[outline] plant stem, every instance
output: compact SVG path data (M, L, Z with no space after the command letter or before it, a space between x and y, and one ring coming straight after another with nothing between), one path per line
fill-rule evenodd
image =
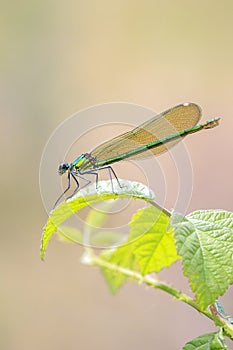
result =
M212 306L210 306L210 311L207 309L202 309L192 298L176 289L172 287L168 284L157 280L149 275L144 276L137 272L108 262L96 255L94 253L90 248L86 248L86 253L87 255L84 263L108 269L122 274L129 278L136 280L141 283L143 283L156 289L159 289L171 295L177 300L181 301L187 304L196 310L210 319L218 326L224 329L224 335L228 337L233 341L233 326L228 320L221 317L214 311Z
M232 341L233 339L233 325L230 320L232 318L229 318L223 309L221 303L217 300L215 303L210 305L210 307L209 307L214 319L216 325L223 327L224 331L224 335L228 336Z
M119 272L127 277L138 281L152 287L156 289L160 289L171 295L176 299L182 301L191 306L199 312L203 314L210 319L214 321L214 317L210 311L201 309L197 303L190 297L184 293L183 293L172 287L168 284L157 280L149 275L144 276L139 273L129 269L110 263L99 257L94 254L92 250L87 249L88 253L88 264L106 268L115 272Z

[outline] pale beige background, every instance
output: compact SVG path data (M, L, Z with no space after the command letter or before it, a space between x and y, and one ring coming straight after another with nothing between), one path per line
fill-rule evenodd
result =
M214 116L222 116L221 127L210 132L191 137L185 141L192 158L194 173L194 189L189 211L204 208L220 208L233 210L232 153L233 110L232 105L233 73L233 1L116 1L25 1L2 2L0 14L1 32L1 138L1 241L0 268L1 284L0 349L7 350L119 349L159 349L178 350L191 338L214 329L209 321L184 305L164 294L129 282L114 298L110 293L99 271L82 265L79 261L82 251L81 247L60 244L54 241L50 244L45 263L39 260L39 247L42 228L48 217L41 203L38 181L39 162L44 145L54 128L67 117L81 109L96 104L114 101L132 102L160 111L182 102L193 101L201 105L207 119ZM188 291L187 282L181 277L180 265L163 274L165 279ZM233 296L231 288L224 299L224 304L229 314L233 314ZM174 181L171 172L169 182Z

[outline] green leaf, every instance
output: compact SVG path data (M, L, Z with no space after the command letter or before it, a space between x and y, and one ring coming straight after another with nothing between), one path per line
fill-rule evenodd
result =
M133 244L133 252L140 268L140 272L144 275L153 272L158 272L163 268L169 266L176 261L179 257L177 254L175 243L173 235L173 230L170 225L170 217L162 211L154 206L152 206L140 210L135 214L130 223L131 229L131 239L132 237L142 236Z
M205 334L198 337L186 343L182 350L227 350L228 348L222 335L221 329L220 332L214 333Z
M98 207L91 210L90 211L85 221L85 225L89 230L89 226L91 226L95 228L100 228L103 224L106 218L107 214L107 212L106 211L110 209L113 204L112 202L110 204L110 201L106 201L108 202L103 202L98 205ZM114 200L110 200L112 201Z
M93 232L89 240L91 245L103 248L107 248L119 245L120 241L119 238L121 235L121 233L107 230L108 231L105 230L101 231L97 231ZM122 245L125 241L122 240Z
M177 254L172 231L169 225L170 217L159 208L152 206L139 210L133 217L130 223L131 228L129 238L129 243L117 248L113 251L109 251L101 253L101 258L102 258L110 263L120 267L126 268L130 270L137 271L139 266L143 274L160 271L164 267L170 266L175 261L179 258ZM112 292L115 293L123 284L127 278L121 272L109 270L106 268L102 268L106 280Z
M177 244L178 253L182 256L183 272L189 279L192 290L195 293L197 301L202 308L205 308L216 300L219 296L224 294L228 286L233 283L233 264L232 260L233 248L233 213L221 210L205 210L193 212L185 218L178 214L172 215L172 223L175 228L175 236Z
M60 240L60 241L65 242L79 243L81 241L82 237L82 233L78 230L72 227L68 226L63 226L59 228L56 233L57 233Z
M105 251L100 254L101 258L110 263L117 266L121 266L121 267L134 270L135 268L135 261L134 257L132 253L132 245L133 243L126 245L118 248L112 251ZM119 289L125 282L128 279L125 275L120 272L116 270L114 271L104 267L101 267L102 272L109 287L112 293L115 294Z
M85 222L83 229L84 234L88 237L88 245L97 247L106 248L117 246L125 242L125 237L118 232L111 231L104 229L101 230L101 226L104 222L108 214L108 212L113 205L114 200L98 203L98 206L90 210Z
M154 195L152 191L147 187L141 183L135 182L126 181L121 180L121 184L122 188L117 187L117 182L113 180L114 192L112 194L112 185L111 181L103 181L99 182L97 192L95 183L79 191L76 195L64 202L58 206L51 212L48 220L43 232L41 244L41 259L44 259L46 249L49 242L53 234L64 221L79 210L87 206L91 205L100 201L119 198L132 198L142 199L149 202L154 199Z

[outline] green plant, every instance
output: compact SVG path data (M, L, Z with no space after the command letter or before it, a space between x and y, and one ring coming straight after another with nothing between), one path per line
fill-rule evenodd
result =
M138 211L130 220L128 242L114 248L102 250L98 255L90 246L100 242L110 244L114 237L114 233L103 234L99 228L96 235L89 236L89 245L85 247L82 262L100 268L112 293L116 293L126 280L132 279L150 286L156 289L160 289L177 299L189 305L208 318L220 329L216 332L202 335L187 343L183 348L184 350L199 349L228 349L223 336L233 339L233 327L232 320L224 311L217 297L224 294L229 285L233 284L233 264L232 260L233 246L233 213L222 210L202 210L193 212L185 216L175 212L171 214L166 210L160 207L154 202L153 195L150 190L141 184L127 181L122 182L122 189L117 193L112 193L110 181L100 182L100 188L97 193L94 185L81 191L74 197L58 206L50 215L42 237L41 256L43 260L47 245L53 233L57 233L60 238L74 242L84 243L82 233L75 229L62 225L65 220L82 208L94 203L119 198L131 198L142 199L147 203L147 207ZM170 266L181 258L184 275L187 277L195 298L189 296L166 283L165 283L150 275ZM86 235L90 234L90 226L100 226L107 215L92 209L87 219L83 229Z

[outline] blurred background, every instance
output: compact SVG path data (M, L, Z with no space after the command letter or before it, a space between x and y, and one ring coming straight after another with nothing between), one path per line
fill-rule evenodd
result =
M53 130L69 116L84 108L97 104L112 102L127 102L142 105L160 112L177 104L189 101L199 104L203 110L203 120L221 115L221 125L212 131L200 133L184 140L191 157L194 174L192 198L188 210L211 208L233 209L232 161L233 129L232 107L233 71L233 1L126 1L22 1L18 2L1 2L0 24L1 50L0 66L1 112L1 220L2 226L0 263L1 285L0 348L4 350L95 349L159 349L177 350L194 337L215 329L209 321L187 306L172 300L170 296L134 283L127 283L116 296L112 296L99 270L82 265L79 260L84 249L75 245L64 245L54 240L50 244L44 264L39 259L40 238L47 216L40 197L39 174L40 159L44 147ZM188 292L187 281L182 277L180 263L167 270L160 277ZM224 297L223 302L228 314L233 314L233 295L231 287ZM168 182L173 185L173 176L167 164ZM47 179L51 187L58 172L54 168L54 178Z

